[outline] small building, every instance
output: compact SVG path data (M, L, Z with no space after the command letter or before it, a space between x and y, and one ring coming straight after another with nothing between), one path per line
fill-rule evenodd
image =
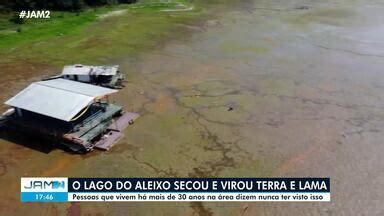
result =
M59 78L55 79L37 82L33 83L13 97L4 103L12 107L0 118L5 126L9 128L41 136L48 139L53 140L55 144L65 146L76 152L87 152L93 149L94 147L107 150L124 134L120 132L137 118L139 114L124 112L122 107L108 102L108 96L117 92L116 90L83 83Z
M58 77L71 80L76 81L98 85L110 88L123 88L124 75L119 71L119 66L115 65L107 66L108 65L100 66L92 66L77 64L73 65L68 65L63 68L62 74Z

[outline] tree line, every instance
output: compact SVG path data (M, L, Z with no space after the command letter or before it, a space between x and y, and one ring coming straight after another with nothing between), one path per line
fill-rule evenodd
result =
M96 6L109 5L123 3L133 3L138 0L0 0L0 9L3 10L15 11L24 10L38 10L47 9L51 10L74 11L79 11L85 8L90 7Z

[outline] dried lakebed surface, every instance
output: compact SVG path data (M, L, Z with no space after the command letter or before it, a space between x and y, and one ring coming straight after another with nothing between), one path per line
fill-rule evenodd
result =
M380 1L348 1L344 0L328 1L258 1L254 0L229 9L224 3L210 10L219 15L202 23L184 25L192 35L166 42L163 47L154 51L138 54L135 59L122 58L117 62L127 74L129 81L125 89L115 96L115 100L142 115L133 126L125 131L126 135L110 152L94 152L85 156L71 155L58 150L45 154L13 143L30 143L39 141L6 139L0 140L0 177L3 184L0 205L0 211L8 215L17 213L56 214L115 214L152 215L154 211L161 215L352 215L360 214L383 215L384 160L381 156L384 151L382 129L384 125L384 88L383 67L384 46L383 5ZM222 176L331 176L332 203L112 203L24 204L19 207L19 176L140 176L185 177Z

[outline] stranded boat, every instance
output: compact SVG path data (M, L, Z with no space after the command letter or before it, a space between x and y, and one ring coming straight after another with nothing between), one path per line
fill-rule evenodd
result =
M35 134L54 141L59 145L65 146L76 152L83 153L90 151L94 148L98 148L104 150L111 148L116 141L123 136L122 130L132 123L139 115L136 113L124 112L122 107L108 102L108 96L117 92L117 90L102 87L69 80L59 78L50 80L41 81L30 84L29 86L4 103L12 107L0 117L0 124L8 128L28 133Z
M124 78L123 74L119 70L118 65L114 65L108 66L109 65L99 66L92 66L77 64L73 65L68 65L63 68L62 74L47 79L62 78L81 82L88 83L105 87L117 89L124 87L123 84Z

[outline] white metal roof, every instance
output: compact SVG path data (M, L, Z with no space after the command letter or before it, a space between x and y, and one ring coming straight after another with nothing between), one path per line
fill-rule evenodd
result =
M112 75L110 76L116 75L116 74L118 70L118 65L104 66L92 66L77 64L73 65L69 65L65 66L63 70L62 75L109 75L107 76Z
M70 121L75 116L83 109L92 103L95 99L117 92L117 90L110 89L97 86L64 79L54 79L52 80L42 81L33 83L13 97L6 101L5 104L41 114L47 116L66 121Z

